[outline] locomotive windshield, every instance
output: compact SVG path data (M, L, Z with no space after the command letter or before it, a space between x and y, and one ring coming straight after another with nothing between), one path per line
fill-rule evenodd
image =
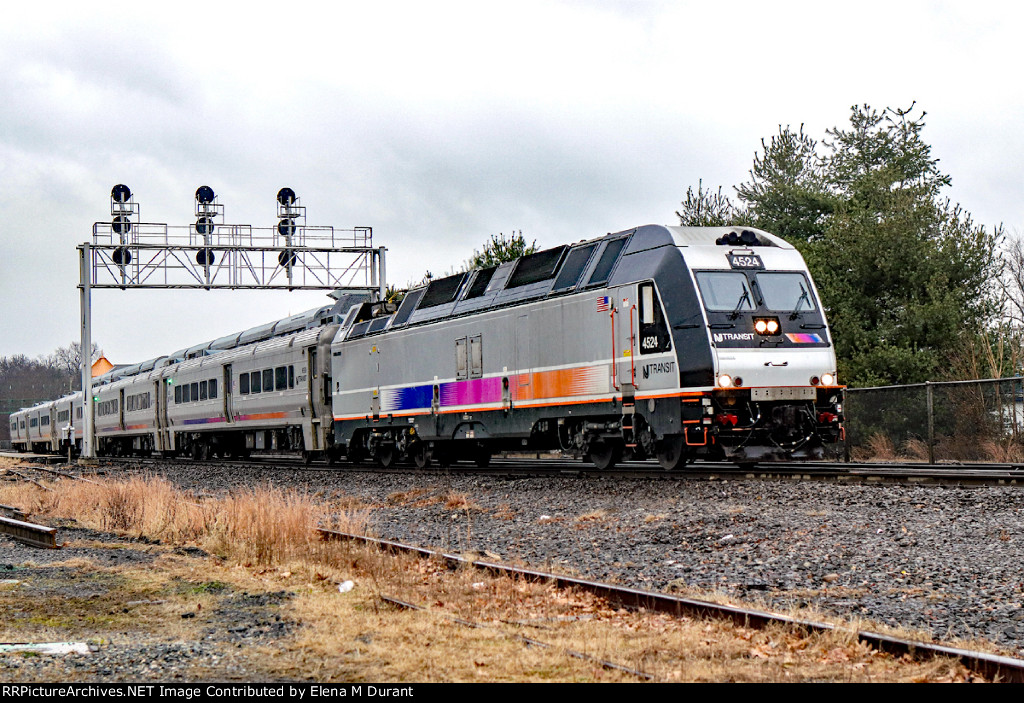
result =
M697 280L704 300L706 309L710 311L717 311L736 312L754 309L753 301L746 275L740 272L705 271L696 273Z
M810 287L803 274L795 272L779 273L769 273L764 272L756 274L756 282L763 296L767 309L774 311L798 312L816 310L810 291Z

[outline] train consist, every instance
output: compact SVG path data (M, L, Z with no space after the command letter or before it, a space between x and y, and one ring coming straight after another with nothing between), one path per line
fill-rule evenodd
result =
M197 458L275 451L301 452L307 459L375 461L387 467L405 459L420 467L468 460L484 467L495 451L561 449L607 469L622 458L656 458L665 469L676 469L695 459L746 461L818 457L842 436L842 387L837 384L834 348L814 284L799 253L784 240L757 229L647 226L531 254L500 265L453 275L409 291L400 304L353 299L112 373L98 381L91 403L99 454L187 454ZM19 450L64 451L81 447L83 400L80 393L12 414L12 441Z

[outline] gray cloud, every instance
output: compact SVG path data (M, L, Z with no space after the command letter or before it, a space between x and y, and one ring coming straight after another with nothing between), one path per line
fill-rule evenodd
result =
M845 120L851 103L906 106L913 99L930 112L926 134L955 183L949 194L985 223L1019 224L1024 215L1017 193L1021 89L1006 71L1016 62L1016 9L996 20L954 5L861 3L855 8L804 4L623 2L600 3L427 3L306 5L301 2L273 14L203 4L125 11L86 5L15 9L0 32L0 180L1 296L20 301L0 319L0 354L46 352L78 336L76 245L87 237L93 222L106 220L110 186L122 181L133 187L145 220L184 225L193 219L193 191L201 183L215 187L230 222L269 226L274 222L274 193L285 184L299 192L313 225L373 225L377 244L389 246L389 278L401 283L460 264L492 234L518 229L545 247L647 222L670 222L689 184L731 185L743 180L759 142L783 124L805 124L814 136ZM99 294L95 336L116 362L139 359L316 305L321 295Z

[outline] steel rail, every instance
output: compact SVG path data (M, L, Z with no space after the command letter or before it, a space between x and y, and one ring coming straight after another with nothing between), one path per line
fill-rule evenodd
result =
M23 520L28 516L24 511L17 507L0 504L0 511L8 513L8 516L16 520Z
M16 540L34 547L49 549L57 549L56 536L57 532L56 528L0 517L0 531L11 536Z
M7 469L6 473L16 476L35 485L40 488L47 491L52 491L53 489L40 483L40 482L32 478L12 469Z
M69 478L100 486L99 482L80 476L61 471L33 465L27 465L25 468Z
M182 457L177 460L199 466L241 466L264 470L290 469L305 472L334 473L343 474L348 471L400 474L463 474L481 476L534 477L549 475L614 478L681 480L753 479L782 480L817 480L847 483L903 483L911 485L952 485L1024 487L1024 465L1001 464L930 465L917 463L881 463L769 462L741 465L724 462L701 462L676 471L666 471L649 462L633 461L623 463L612 469L602 470L573 459L496 458L486 469L463 463L445 468L434 466L419 469L407 464L384 468L372 462L326 464L322 463L310 464L300 458L280 455L226 460L196 460ZM154 457L103 457L104 462L158 466L174 460Z
M320 538L360 542L388 551L413 554L425 558L437 558L452 566L469 565L497 574L553 583L560 588L577 588L605 598L628 608L650 610L675 615L688 615L726 619L743 626L762 628L770 624L781 624L817 632L831 632L841 629L830 623L806 620L769 612L604 583L473 559L400 543L332 530L319 528ZM1024 683L1024 660L908 639L858 629L857 639L880 651L916 657L954 657L968 668L994 681Z

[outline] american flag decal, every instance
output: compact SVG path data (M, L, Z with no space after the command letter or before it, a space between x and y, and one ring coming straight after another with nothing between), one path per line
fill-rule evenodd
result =
M611 305L610 296L602 296L597 298L597 312L606 312L610 310Z

